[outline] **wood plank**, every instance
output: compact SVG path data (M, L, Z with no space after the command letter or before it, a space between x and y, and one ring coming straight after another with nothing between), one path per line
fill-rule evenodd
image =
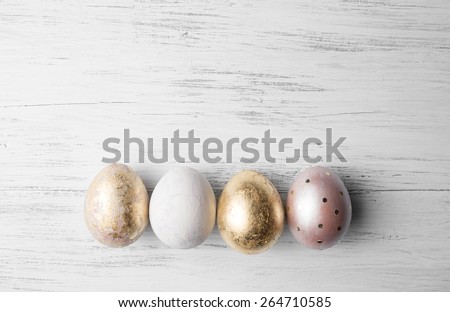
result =
M450 173L450 3L446 1L270 1L191 1L189 5L172 1L137 1L124 5L122 1L62 1L27 2L2 1L0 12L0 256L0 290L289 290L293 291L382 290L449 290ZM179 129L185 136L192 128L200 138L217 137L226 142L229 138L262 137L268 128L275 138L293 137L297 148L307 137L325 138L325 128L333 128L333 137L346 137L341 150L348 162L321 163L335 169L350 190L355 212L350 230L339 246L319 253L300 247L287 230L274 248L259 256L244 256L227 249L216 230L202 246L192 250L170 250L157 241L150 228L135 245L119 250L99 246L88 233L83 220L83 197L92 178L104 165L102 143L108 137L123 138L123 129L130 129L133 136L161 140ZM206 174L218 197L229 176L245 167L259 170L272 180L285 200L287 189L298 171L310 166L306 162L285 163L285 154L275 152L276 164L262 158L255 164L240 163L241 152L235 149L231 163L186 163ZM132 148L132 166L141 174L150 193L163 173L177 164L172 158L167 164L137 163L137 149ZM311 149L312 154L324 155L324 146Z

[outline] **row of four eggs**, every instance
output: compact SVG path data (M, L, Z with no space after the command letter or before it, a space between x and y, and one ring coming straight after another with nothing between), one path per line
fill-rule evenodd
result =
M150 223L155 235L166 245L173 248L193 248L203 243L213 230L217 218L218 227L221 235L226 244L236 250L248 254L255 254L269 249L281 236L286 218L291 232L297 241L310 248L323 249L333 246L345 235L351 221L351 202L348 192L340 178L328 168L316 166L305 170L298 175L288 192L286 209L284 209L279 193L270 181L263 175L255 171L245 170L237 173L226 184L222 192L216 209L216 198L209 182L201 173L191 168L181 167L171 170L163 176L154 189L150 200L145 186L139 175L128 166L121 164L112 164L103 169L94 179L87 192L85 204L85 220L90 231L97 240L110 247L121 247L129 245L136 241Z

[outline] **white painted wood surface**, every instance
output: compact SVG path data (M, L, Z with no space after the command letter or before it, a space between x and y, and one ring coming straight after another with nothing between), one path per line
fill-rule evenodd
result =
M429 290L450 291L450 1L188 1L60 1L0 1L0 290L152 291L265 290L315 291L364 290ZM326 127L332 127L335 136L348 136L341 149L348 163L334 159L331 164L350 189L355 214L349 232L340 244L326 251L310 251L297 244L287 230L271 251L255 256L245 256L226 248L217 231L200 247L190 250L170 250L157 241L150 228L136 244L120 250L100 246L89 234L83 220L84 194L93 176L102 168L102 141L110 136L121 137L124 127L140 138L170 137L176 128L185 133L192 128L200 138L261 137L268 128L277 138L290 137L303 139L313 135L324 139ZM243 168L255 168L269 176L284 197L297 171L310 166L303 162L288 165L280 160L274 165L262 159L256 165L239 164L237 154L233 162L187 164L205 173L218 195L230 175ZM138 164L134 158L131 165L141 174L149 190L175 162L162 165Z

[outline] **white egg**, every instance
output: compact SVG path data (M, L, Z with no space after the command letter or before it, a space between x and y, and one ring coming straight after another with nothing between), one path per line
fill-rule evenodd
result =
M214 227L216 215L216 201L215 196L210 184L204 176L196 170L182 167L174 169L165 174L157 184L152 194L150 202L150 223L152 228L158 239L168 246L174 248L192 248L201 244L211 233Z

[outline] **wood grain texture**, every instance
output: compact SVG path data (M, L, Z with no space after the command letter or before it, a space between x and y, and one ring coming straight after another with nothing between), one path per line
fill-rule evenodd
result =
M121 291L241 291L308 291L384 291L425 290L450 291L450 1L189 1L61 1L0 1L0 290ZM279 243L268 252L255 256L239 255L225 246L216 230L204 244L193 250L171 250L159 243L150 228L136 244L122 250L102 247L90 236L83 219L83 203L86 189L94 175L102 168L102 141L108 137L123 137L123 128L129 128L135 137L169 138L177 128L184 133L193 128L200 138L261 137L268 128L276 138L292 137L300 142L310 136L324 138L326 128L333 128L334 135L348 137L341 149L348 163L334 159L331 164L350 190L355 213L349 232L339 245L322 252L301 248L286 229ZM297 171L310 166L306 163L286 164L279 155L275 165L262 159L254 165L240 163L238 152L231 162L187 164L205 173L218 196L231 175L242 168L256 168L271 179L284 197ZM132 166L141 174L150 192L164 172L176 164L173 160L164 165L140 164L132 158Z

